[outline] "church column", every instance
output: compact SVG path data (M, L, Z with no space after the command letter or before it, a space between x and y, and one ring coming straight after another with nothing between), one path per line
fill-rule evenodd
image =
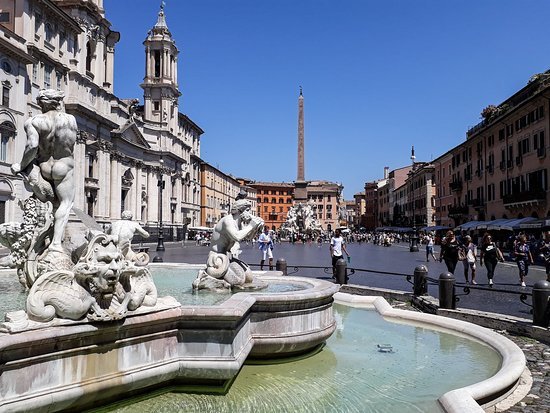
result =
M107 218L110 212L108 208L110 204L110 173L109 175L110 167L110 160L109 153L104 150L100 150L97 152L98 158L98 184L99 186L97 202L97 211L96 216L103 219Z
M84 206L85 204L85 168L86 164L85 147L85 138L84 143L79 139L75 145L74 150L74 157L75 161L73 173L74 173L74 183L81 183L75 185L75 195L74 206L81 210L85 210Z
M147 172L147 194L148 198L147 207L147 222L158 222L158 196L157 175L156 171L152 167L148 167Z
M121 200L121 175L120 170L119 157L113 154L111 157L110 180L110 216L111 220L118 219L120 218Z

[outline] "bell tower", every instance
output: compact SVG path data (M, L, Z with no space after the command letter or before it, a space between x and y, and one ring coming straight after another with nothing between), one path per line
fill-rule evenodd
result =
M144 42L146 58L145 73L144 81L141 85L144 91L144 121L156 123L163 127L175 129L177 125L178 113L178 99L181 94L178 88L177 79L177 57L179 52L166 23L164 9L164 0L161 5L156 24L149 32Z

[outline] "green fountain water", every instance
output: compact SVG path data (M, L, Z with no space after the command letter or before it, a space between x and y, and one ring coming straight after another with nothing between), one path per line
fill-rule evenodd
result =
M282 363L258 365L247 363L226 392L220 395L220 389L179 389L184 392L171 392L155 396L149 395L97 410L121 413L164 412L386 412L443 412L436 399L449 390L476 383L494 375L500 367L501 357L486 345L454 335L417 326L387 322L376 311L337 305L333 305L338 328L321 351L309 357ZM167 268L153 268L153 274L160 296L172 295L183 305L217 305L229 298L231 294L192 293L191 283L197 273L197 269ZM0 318L8 311L23 309L26 297L13 273L1 273L0 278ZM282 280L281 284L272 284L267 292L284 292L305 288Z
M436 399L445 392L484 380L497 372L501 362L500 355L487 346L461 337L416 326L386 322L376 311L334 305L338 328L321 351L310 357L285 363L265 365L246 364L226 394L168 393L122 406L99 410L119 413L210 412L214 413L233 412L387 412L443 412ZM381 352L379 346L390 345L392 352Z

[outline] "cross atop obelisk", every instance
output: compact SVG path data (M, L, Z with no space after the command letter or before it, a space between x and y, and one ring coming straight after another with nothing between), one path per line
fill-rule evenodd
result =
M302 87L300 85L300 94L298 100L298 148L297 171L297 181L304 181L305 179L304 151L304 100L302 91Z
M297 179L294 185L294 202L306 202L308 197L307 192L307 182L305 181L304 142L304 100L301 85L300 88L300 94L298 100L298 148L297 171Z

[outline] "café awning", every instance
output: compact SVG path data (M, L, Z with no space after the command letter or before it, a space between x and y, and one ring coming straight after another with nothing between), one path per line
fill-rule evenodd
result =
M519 229L540 229L550 227L550 218L545 218L547 219L534 219L533 221L523 222L519 224Z
M492 221L488 224L487 229L490 230L501 230L512 231L520 228L520 224L525 223L532 222L536 220L536 218L530 217L526 217L524 218L508 219L504 219Z
M463 231L463 230L467 231L477 229L479 229L478 226L482 226L481 227L486 229L487 221L479 221L475 220L477 221L470 221L462 224L456 227L455 230Z

